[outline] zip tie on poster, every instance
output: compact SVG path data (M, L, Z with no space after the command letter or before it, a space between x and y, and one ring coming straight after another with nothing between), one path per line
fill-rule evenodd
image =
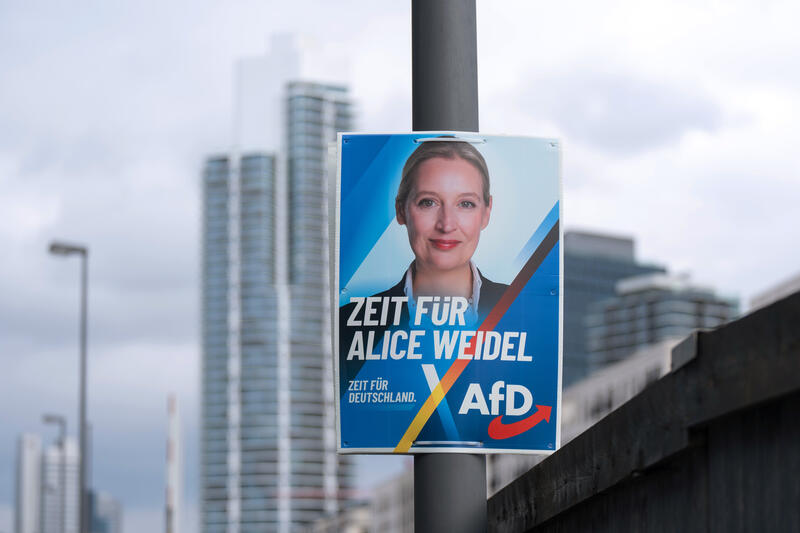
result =
M449 440L447 441L414 441L413 446L433 446L456 447L470 447L479 448L484 447L484 443L480 441L453 441Z
M428 142L467 142L473 144L484 144L488 142L485 138L475 137L461 137L450 135L449 136L425 137L416 138L412 141L417 144Z

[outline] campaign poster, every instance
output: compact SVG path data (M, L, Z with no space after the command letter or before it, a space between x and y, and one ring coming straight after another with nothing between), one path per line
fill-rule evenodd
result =
M552 453L560 444L562 289L560 143L554 139L488 135L462 132L417 132L401 134L339 134L333 241L333 339L338 449L340 453Z

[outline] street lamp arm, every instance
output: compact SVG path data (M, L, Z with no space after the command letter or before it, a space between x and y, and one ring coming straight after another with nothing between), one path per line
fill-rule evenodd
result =
M63 444L66 432L66 427L67 423L65 417L61 415L47 413L42 416L42 420L44 424L51 424L58 425L60 430L60 440Z
M61 255L65 256L74 254L78 254L84 256L88 256L88 248L85 246L69 243L57 241L52 241L49 247L49 253L56 255Z
M43 414L43 422L49 424L65 424L65 417L60 415L52 414Z

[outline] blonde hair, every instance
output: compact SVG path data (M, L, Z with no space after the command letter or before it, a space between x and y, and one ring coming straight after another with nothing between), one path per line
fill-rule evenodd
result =
M400 182L395 202L398 207L404 206L416 180L418 166L425 161L436 158L452 159L459 158L471 163L480 173L482 180L482 194L485 204L489 205L490 195L490 182L488 168L481 153L468 142L460 141L438 141L436 142L423 142L408 158L403 168Z

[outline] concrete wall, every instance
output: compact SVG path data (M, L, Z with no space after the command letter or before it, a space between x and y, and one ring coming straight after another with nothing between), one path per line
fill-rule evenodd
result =
M672 371L491 498L488 504L489 530L498 532L637 531L691 532L800 531L800 292L712 332L696 332L674 349Z

